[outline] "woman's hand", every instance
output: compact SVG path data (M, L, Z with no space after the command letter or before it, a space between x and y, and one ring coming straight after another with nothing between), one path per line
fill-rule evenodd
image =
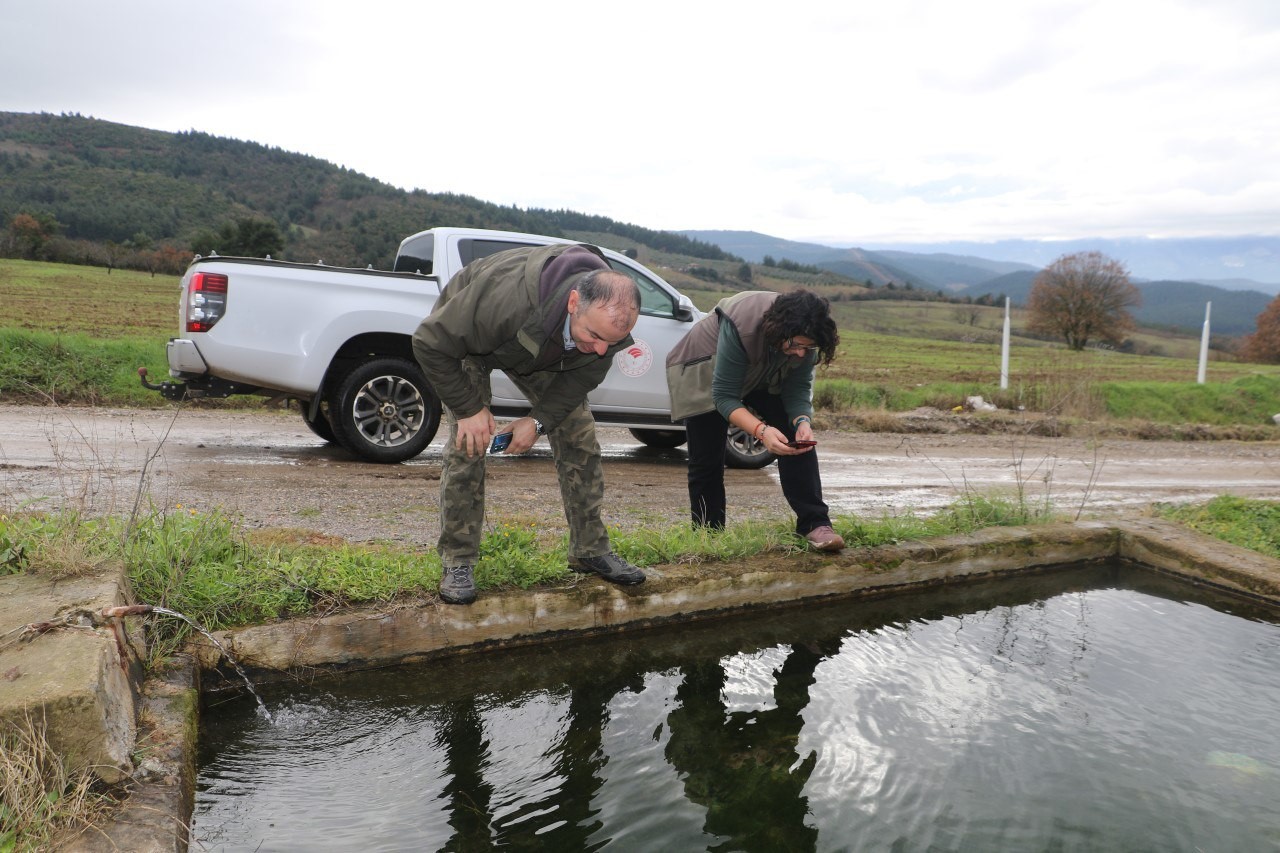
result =
M797 455L809 452L813 449L812 447L794 448L789 445L787 436L780 430L771 426L767 426L758 438L769 451L777 455ZM810 438L805 440L811 440L812 432L809 428L807 431ZM797 429L797 438L802 439L804 438ZM807 428L807 423L800 426Z

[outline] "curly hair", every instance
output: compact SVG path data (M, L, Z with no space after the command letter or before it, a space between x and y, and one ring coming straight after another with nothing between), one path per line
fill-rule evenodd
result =
M777 347L790 338L802 336L812 339L818 348L817 364L828 365L833 361L839 341L839 334L830 313L830 304L827 299L803 288L779 295L764 315L761 330L769 347Z

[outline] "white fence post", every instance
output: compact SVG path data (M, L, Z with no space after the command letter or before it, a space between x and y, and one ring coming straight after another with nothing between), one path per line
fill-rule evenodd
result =
M1211 302L1207 302L1199 355L1199 362L1197 378L1197 384L1205 384L1206 378L1207 359L1210 334L1210 316Z
M1010 309L1011 299L1006 297L1005 313L1003 327L1000 384L1000 388L1005 391L1008 387L1009 369L1010 325Z

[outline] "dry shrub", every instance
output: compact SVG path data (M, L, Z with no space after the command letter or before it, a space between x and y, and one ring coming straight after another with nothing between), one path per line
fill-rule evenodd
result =
M287 528L283 527L245 531L245 539L252 544L264 548L272 548L318 546L337 547L348 543L341 537L301 528Z
M865 432L886 433L897 433L903 431L902 419L897 415L884 410L863 410L853 413L852 419L860 430Z
M96 778L89 769L71 770L48 743L43 723L26 717L17 722L0 722L0 850L26 850L49 849L49 842L54 836L79 832L91 826L105 814L111 803L110 798L98 790Z
M123 573L123 561L119 555L106 555L95 553L90 544L80 540L67 537L42 540L30 555L27 570L54 579L99 575L108 571Z
M967 406L967 397L944 390L939 390L935 392L925 394L920 400L920 407L939 410L944 412L953 410L957 406L963 407Z
M1102 378L1101 368L1087 361L1091 354L1072 353L1051 349L1046 351L1025 370L1020 372L1017 386L1002 393L998 404L1015 408L1020 405L1029 410L1061 417L1094 420L1106 417L1105 402L1098 388Z
M1096 383L1085 377L1062 374L1047 374L1039 380L1036 404L1027 408L1062 417L1094 420L1106 417L1105 403Z

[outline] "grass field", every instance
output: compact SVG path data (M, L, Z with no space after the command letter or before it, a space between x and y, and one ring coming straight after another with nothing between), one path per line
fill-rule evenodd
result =
M14 328L63 334L72 333L110 340L131 337L167 339L176 332L180 277L152 275L127 269L108 272L105 268L0 259L0 328Z
M1235 418L1256 424L1280 409L1280 366L1244 364L1211 351L1205 386L1196 386L1199 340L1142 329L1135 337L1140 351L1167 355L1139 355L1095 347L1079 353L1017 334L1026 324L1021 312L1013 312L1008 390L999 390L1003 309L939 303L871 301L833 303L843 339L837 362L819 372L819 397L841 405L903 409L925 404L949 408L978 393L1005 406L1062 414L1218 423ZM0 259L0 399L87 401L125 405L160 405L160 396L139 387L136 368L145 365L156 379L166 376L164 344L176 331L179 278L120 270ZM705 311L733 289L704 282L675 269L656 267ZM788 282L769 279L755 284L785 286Z

